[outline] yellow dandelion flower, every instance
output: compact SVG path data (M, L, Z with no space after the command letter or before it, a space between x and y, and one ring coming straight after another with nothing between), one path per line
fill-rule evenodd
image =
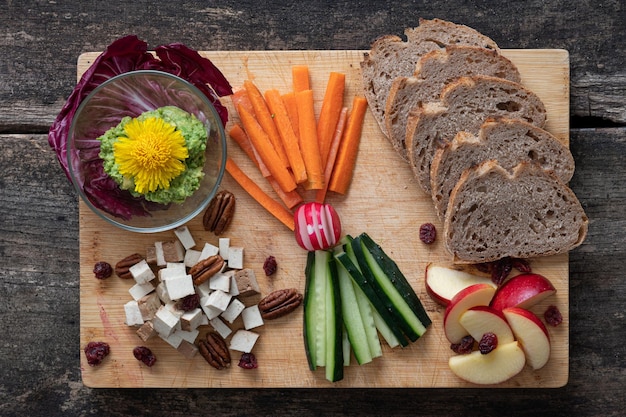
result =
M143 120L133 119L124 126L126 136L120 136L114 145L114 157L120 174L133 179L136 192L143 194L154 191L160 188L169 189L170 181L180 175L185 169L184 159L188 158L188 150L185 145L185 140L180 131L160 118L150 117Z

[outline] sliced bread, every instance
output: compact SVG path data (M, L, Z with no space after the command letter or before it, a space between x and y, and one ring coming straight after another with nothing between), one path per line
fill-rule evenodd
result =
M443 220L450 194L464 171L489 159L496 159L503 168L511 169L523 161L538 163L543 169L554 171L555 175L564 183L568 183L573 175L575 166L574 160L569 148L559 141L555 136L543 129L519 119L489 118L481 127L477 135L462 131L458 133L452 142L437 150L433 158L430 175L432 197L438 215Z
M499 49L494 41L469 27L438 19L428 20L420 19L419 26L405 29L406 41L395 35L385 35L378 38L372 43L370 51L364 54L364 58L361 65L364 93L370 108L383 133L387 135L384 120L385 105L392 81L397 77L413 75L417 61L426 53L452 44L463 44L479 46L491 49Z
M452 140L460 130L477 134L481 126L488 117L499 117L518 118L540 127L544 126L546 119L546 107L537 95L520 84L495 77L478 75L470 77L461 77L444 87L439 102L431 102L420 105L410 113L407 123L406 141L409 163L415 174L418 183L425 193L430 194L430 166L436 150Z
M532 163L522 162L510 172L501 167L495 160L489 160L476 167L465 171L451 194L444 222L444 240L446 248L453 255L455 263L479 263L492 261L507 257L525 258L552 255L566 252L581 244L587 233L588 219L580 203L573 192L552 173Z
M460 76L487 75L502 78L519 83L521 79L519 72L513 63L494 50L474 46L460 45L455 45L432 51L426 54L418 61L414 75L409 77L397 77L391 85L388 97L386 101L384 116L387 134L395 150L399 152L403 159L407 160L405 143L407 119L410 111L421 103L438 100L443 87Z

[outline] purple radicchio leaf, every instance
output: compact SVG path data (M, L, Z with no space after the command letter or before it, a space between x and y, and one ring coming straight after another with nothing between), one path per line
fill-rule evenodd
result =
M232 88L224 76L210 60L202 57L196 52L181 44L164 45L157 48L157 59L148 51L147 44L134 35L128 35L113 42L97 58L81 78L72 92L49 130L48 141L68 179L70 179L67 154L68 134L73 117L81 103L94 89L105 81L117 75L132 71L149 69L167 72L178 76L192 83L205 94L214 105L220 116L221 121L225 125L228 117L226 108L221 104L218 97L232 94ZM149 202L142 198L136 198L127 191L119 189L118 185L104 172L102 161L99 157L100 143L97 139L103 132L93 131L88 135L90 139L81 139L77 145L77 149L70 159L72 164L78 165L83 160L82 176L76 180L94 206L120 218L128 219L134 216L143 216L150 215L150 211L166 208L168 206ZM150 97L128 94L128 108L110 112L112 121L118 122L131 111L136 116L146 110L153 108Z

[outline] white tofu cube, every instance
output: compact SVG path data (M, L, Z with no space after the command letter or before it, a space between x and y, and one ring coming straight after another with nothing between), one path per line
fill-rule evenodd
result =
M146 260L142 260L129 268L129 271L133 277L136 283L142 284L150 281L156 277L148 264Z
M238 299L234 298L231 302L227 308L220 316L227 321L232 324L245 308L245 305Z
M189 230L187 226L181 226L174 230L175 235L176 235L180 242L186 250L193 248L196 244L194 239Z
M235 269L243 269L244 249L243 247L230 246L228 252L228 267Z
M158 284L156 288L156 292L159 298L162 302L164 304L166 304L172 301L163 282L162 282Z
M209 279L209 286L210 290L220 290L227 293L230 293L231 276L235 274L229 272L224 272L218 273L213 276Z
M201 308L209 321L219 316L222 312L223 311L209 305L208 304L208 295L207 297L201 298L200 302L201 304Z
M259 336L259 334L246 330L240 329L233 335L231 339L229 349L242 352L247 353L251 352Z
M152 319L162 304L156 292L151 292L151 293L139 299L137 302L144 321L152 320Z
M181 263L180 265L183 265L182 271L181 268L171 267L167 267L159 270L158 272L158 276L160 281L165 281L171 278L173 278L187 275L186 269L184 268L184 264ZM169 264L172 265L174 264Z
M174 301L170 301L170 302L165 304L164 307L166 308L179 319L184 315L185 311L177 308L177 303Z
M166 262L163 249L163 242L159 241L158 241L154 243L155 248L156 262L157 266L161 267L165 267L167 263Z
M181 329L185 331L191 331L196 329L201 324L203 315L201 308L196 308L196 309L186 312L182 315L180 319L181 323Z
M150 339L156 335L157 334L153 327L153 325L151 321L146 321L143 325L138 328L136 333L140 339L144 341L144 342Z
M219 310L222 312L227 308L231 300L232 296L229 294L220 290L214 290L209 296L207 300L207 306L209 306Z
M169 337L176 330L180 330L180 321L178 316L173 313L167 308L163 305L157 312L152 322L155 330L161 336L165 338Z
M184 265L189 268L193 267L199 260L202 252L194 249L188 249L185 253L184 261Z
M229 251L230 245L230 238L219 238L218 242L219 248L219 253L220 255L225 261L228 260Z
M132 300L124 304L125 315L126 317L125 323L129 326L140 326L144 324L144 321L140 310L137 301Z
M196 339L199 334L199 330L195 329L190 331L186 331L181 329L182 330L177 330L175 333L179 335L182 339L187 341L191 343L194 343Z
M201 326L207 325L209 324L209 320L206 314L202 314L201 316L200 325Z
M192 277L191 275L187 275L183 276L173 277L164 281L167 292L171 300L177 300L184 297L195 293Z
M197 354L198 350L199 349L195 346L196 345L185 340L182 340L182 341L178 347L176 348L178 352L182 354L185 358L190 359L192 359Z
M195 289L196 293L200 296L201 299L205 297L208 297L212 291L210 288L210 284L209 279L201 284L196 286Z
M162 339L173 347L177 349L183 341L184 340L182 336L181 336L178 331L173 333L167 336L159 333L159 337L163 338Z
M236 278L234 272L231 277L231 280L229 293L234 297L239 295L240 293L240 291L237 284Z
M219 252L219 247L216 246L206 242L201 252L201 254L198 260L199 261L206 259L207 259L211 256L217 255Z
M213 328L216 332L218 332L225 340L232 332L232 330L218 317L215 318L210 320L209 323Z
M264 323L259 310L258 305L254 305L244 309L241 314L243 319L244 324L244 328L247 330L258 327L263 325Z
M145 283L142 283L144 284L137 283L130 288L129 292L133 299L136 301L153 291L154 291L154 286L149 282Z
M162 245L164 259L166 263L171 262L183 262L184 258L184 254L185 250L182 245L178 240L174 240L176 241L171 241L163 242Z

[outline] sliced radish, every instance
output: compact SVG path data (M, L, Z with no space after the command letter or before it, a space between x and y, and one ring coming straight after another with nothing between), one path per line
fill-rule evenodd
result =
M309 202L298 207L294 215L295 225L295 235L297 243L304 249L310 251L328 249L336 245L340 238L341 230L341 225L339 217L334 208L329 204L322 204L314 202Z

